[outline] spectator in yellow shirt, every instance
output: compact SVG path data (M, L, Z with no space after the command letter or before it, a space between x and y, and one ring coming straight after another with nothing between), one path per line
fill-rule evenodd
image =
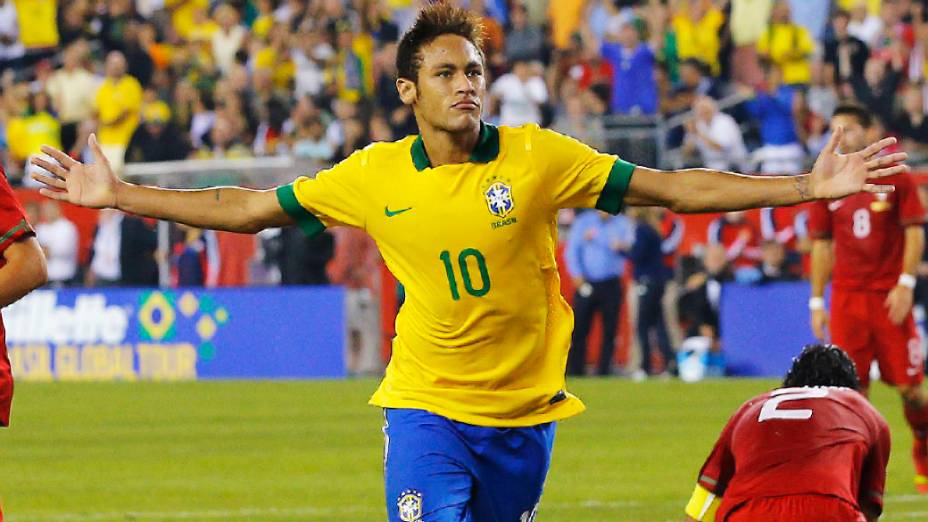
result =
M547 15L551 28L551 32L554 44L557 49L567 49L570 45L573 34L578 31L582 15L586 6L586 0L556 0L549 3Z
M677 36L677 53L681 61L687 58L695 58L709 66L713 76L717 76L720 71L719 51L721 44L719 36L719 30L724 21L724 16L720 10L715 7L710 0L683 0L672 20L672 26Z
M123 166L127 146L139 122L142 99L142 88L138 81L126 73L126 59L120 51L112 51L106 56L105 69L106 77L97 92L94 105L97 116L98 131L97 139L105 155L116 172L120 172Z
M16 164L25 166L24 182L28 184L31 180L29 174L36 170L43 174L47 172L28 161L33 155L41 155L45 160L50 158L41 153L41 145L46 144L57 148L61 145L60 136L60 125L56 118L50 113L50 103L48 95L41 91L29 95L28 110L20 116L11 118L8 123L7 134L11 158Z
M25 46L27 56L34 56L36 60L52 54L59 43L59 37L57 19L58 0L15 0L16 12L19 25L19 35L21 43Z
M784 83L788 85L803 87L809 84L811 77L811 58L815 50L815 43L806 28L792 22L791 17L790 6L787 0L778 0L771 11L771 22L758 42L758 53L769 60L781 69Z

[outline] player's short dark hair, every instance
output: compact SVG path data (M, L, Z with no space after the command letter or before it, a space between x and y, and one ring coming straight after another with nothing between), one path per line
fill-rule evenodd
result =
M823 386L837 386L860 390L860 384L854 362L840 347L830 344L814 344L805 346L799 356L795 357L791 368L785 377L783 383L783 387Z
M873 118L870 112L866 108L861 105L850 103L843 103L838 105L833 113L833 117L840 115L846 115L854 117L861 126L866 129L871 127L873 123Z
M418 72L422 62L421 48L440 36L447 34L458 35L470 41L478 50L483 61L484 57L481 48L484 37L484 27L478 15L470 11L446 3L440 2L428 6L420 11L415 23L403 36L398 46L396 60L397 74L399 78L403 78L417 82Z

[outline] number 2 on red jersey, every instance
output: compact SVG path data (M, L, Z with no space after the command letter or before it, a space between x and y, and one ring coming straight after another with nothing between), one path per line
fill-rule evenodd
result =
M811 418L813 414L813 409L780 409L779 407L784 403L791 401L806 399L822 398L828 396L828 390L824 388L785 388L773 392L768 400L763 405L758 417L758 422L764 422L768 420L807 420Z

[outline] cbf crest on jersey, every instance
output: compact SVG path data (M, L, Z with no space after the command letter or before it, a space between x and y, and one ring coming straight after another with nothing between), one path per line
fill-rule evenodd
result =
M405 490L400 495L397 501L398 512L400 520L404 522L421 522L422 510L422 494L415 490Z
M486 180L484 184L483 193L487 203L488 208L491 214L500 218L504 218L512 212L514 208L514 201L511 186L511 181L494 176Z

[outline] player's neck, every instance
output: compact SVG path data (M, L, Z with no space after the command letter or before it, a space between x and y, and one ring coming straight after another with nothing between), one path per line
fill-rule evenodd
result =
M435 167L443 165L464 163L468 161L479 140L480 132L480 124L474 128L459 132L451 132L420 124L420 131L423 143L431 166Z

